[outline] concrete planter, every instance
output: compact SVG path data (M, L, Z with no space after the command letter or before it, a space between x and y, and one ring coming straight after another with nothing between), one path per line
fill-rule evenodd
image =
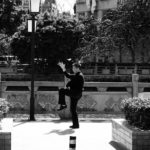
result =
M132 126L127 125L127 124L126 120L122 119L113 119L112 122L112 140L115 141L121 145L122 145L128 150L149 150L150 148L150 131L143 131L130 127Z
M11 132L1 131L0 129L0 150L11 150Z
M11 118L3 118L5 119L1 119L0 128L0 150L11 150L11 132L12 128L13 124L12 126L13 122L13 119Z

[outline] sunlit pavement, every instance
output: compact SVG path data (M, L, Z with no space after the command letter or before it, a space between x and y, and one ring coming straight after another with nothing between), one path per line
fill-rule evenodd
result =
M112 126L111 121L105 120L80 120L80 128L78 129L70 129L69 126L71 125L71 121L62 121L57 119L53 119L51 120L43 120L45 121L40 120L31 122L32 121L15 122L13 123L12 138L12 150L69 150L69 142L70 136L76 136L76 150L117 150L112 146L111 142L112 138Z

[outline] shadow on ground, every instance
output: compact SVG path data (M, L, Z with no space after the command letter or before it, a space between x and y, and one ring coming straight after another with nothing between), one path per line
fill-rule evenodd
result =
M15 125L12 126L15 127L16 127L24 124L28 122L27 121L23 121Z
M33 121L31 121L28 119L21 119L17 118L19 119L14 118L13 121L16 122L33 122L31 123L36 122L34 123L39 122L47 122L60 123L69 122L72 120L62 120L58 118L57 119L49 118L37 118Z
M58 130L53 130L50 132L45 134L53 134L54 133L60 135L66 135L73 134L75 131L72 129L60 130L56 129Z
M32 122L32 123L35 122L35 123L38 122L48 123L51 122L57 124L65 123L73 121L71 119L69 120L55 119L49 118L51 119L45 118L41 118L39 119L34 120L36 121L31 121L28 119L23 120L21 119L13 119L14 122L21 122L20 125L25 123L29 122L27 123ZM95 119L85 118L83 119L79 119L79 122L86 122L84 123L88 122L95 123L100 123L111 122L111 119ZM14 125L17 126L20 124L16 124L18 125Z
M80 122L88 122L97 123L110 122L112 120L106 119L100 119L96 120L90 119L80 119Z
M119 143L115 141L111 141L109 144L115 148L117 150L127 150L127 148L120 143Z

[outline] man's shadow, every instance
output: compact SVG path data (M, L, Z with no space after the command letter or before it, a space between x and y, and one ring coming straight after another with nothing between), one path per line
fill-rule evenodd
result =
M60 135L64 135L73 134L75 131L72 129L68 129L64 130L56 129L58 130L53 130L50 132L46 134L50 134L54 133Z
M128 150L125 146L118 142L114 141L110 141L109 143L113 148L114 146L115 150Z

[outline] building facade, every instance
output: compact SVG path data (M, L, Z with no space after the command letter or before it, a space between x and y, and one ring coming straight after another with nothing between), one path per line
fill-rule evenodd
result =
M79 19L83 17L89 17L87 16L93 15L97 18L101 19L105 13L108 9L113 9L117 8L118 4L118 0L77 0L76 3L76 15L77 19Z
M28 11L29 9L29 0L22 0L22 9Z

